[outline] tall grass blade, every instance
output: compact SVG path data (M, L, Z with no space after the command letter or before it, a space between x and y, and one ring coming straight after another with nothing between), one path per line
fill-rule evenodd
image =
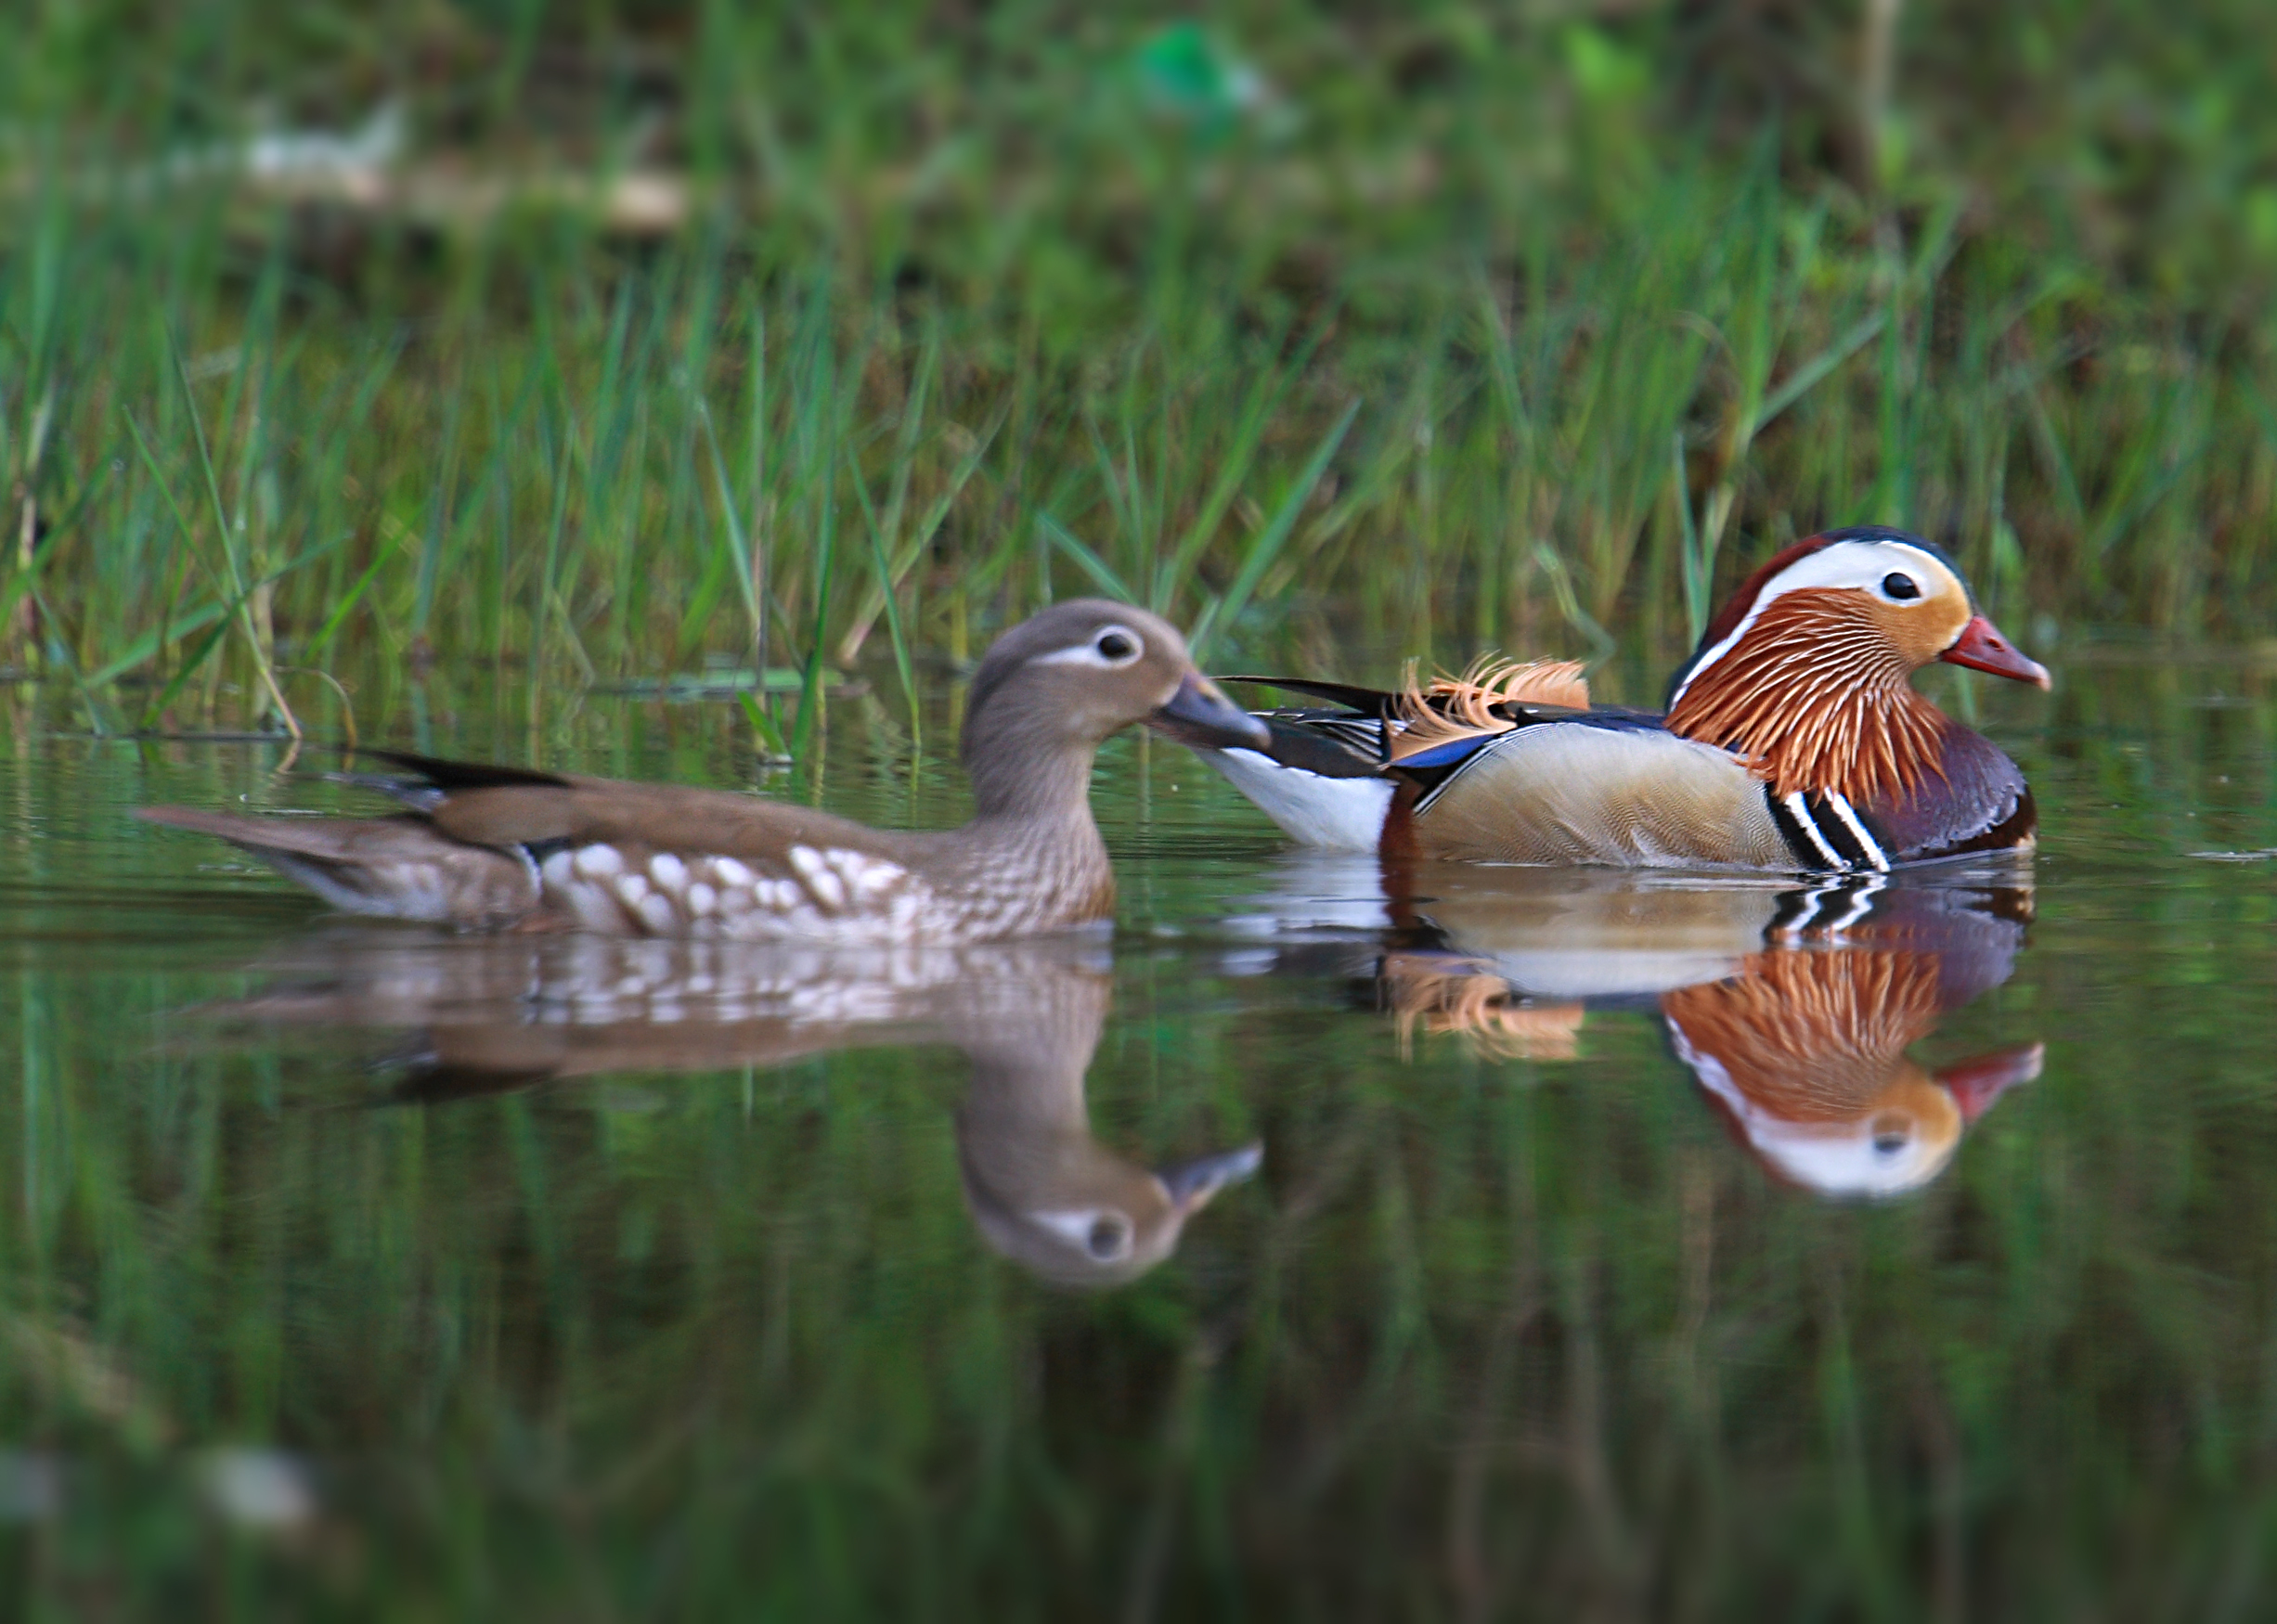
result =
M1355 398L1320 443L1266 525L1253 537L1236 577L1222 596L1211 599L1189 640L1196 660L1202 661L1223 629L1236 621L1266 573L1277 560L1300 514L1343 442L1363 404Z
M891 581L891 572L884 529L858 465L849 451L848 459L852 488L862 514L879 588L884 592L884 612L908 715L912 743L922 745L922 711L910 649L904 632Z
M1037 531L1048 543L1075 562L1101 591L1119 601L1136 603L1139 599L1128 584L1103 560L1049 512L1040 510L1033 515Z
M271 704L292 737L299 741L303 732L277 681L267 648L264 644L250 612L251 595L245 590L202 420L194 397L193 384L169 332L168 345L191 427L200 468L216 527L216 536L238 624Z

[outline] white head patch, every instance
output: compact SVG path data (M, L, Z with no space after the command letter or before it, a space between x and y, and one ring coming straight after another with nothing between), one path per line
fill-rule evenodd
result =
M1055 1234L1096 1263L1120 1262L1131 1254L1134 1238L1133 1227L1126 1215L1110 1209L1046 1209L1029 1213L1030 1220Z
M1865 591L1887 602L1923 602L1950 591L1966 596L1965 588L1950 567L1922 548L1894 539L1854 539L1832 543L1803 557L1766 583L1732 631L1697 658L1671 698L1671 709L1693 682L1746 638L1766 607L1776 599L1792 590L1848 588ZM1892 595L1884 586L1893 575L1905 577L1919 589L1912 599Z
M1940 1131L1939 1125L1907 1121L1903 1129L1873 1118L1844 1123L1796 1123L1759 1108L1735 1083L1726 1066L1716 1058L1694 1048L1673 1020L1668 1024L1674 1049L1702 1084L1733 1115L1750 1144L1782 1176L1829 1196L1884 1198L1916 1189L1934 1179L1951 1160L1960 1141L1958 1131Z

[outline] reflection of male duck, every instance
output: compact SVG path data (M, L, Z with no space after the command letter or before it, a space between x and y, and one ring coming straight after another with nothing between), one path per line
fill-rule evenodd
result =
M1673 1046L1740 1134L1771 1169L1794 1182L1834 1195L1887 1196L1928 1183L1951 1161L1963 1131L2007 1087L2038 1076L2043 1048L2032 1043L1931 1073L1906 1053L1949 1009L1943 960L1929 950L1843 947L1751 954L1734 977L1671 991L1661 999Z
M1950 1162L1964 1130L2009 1087L2038 1075L2040 1046L2008 1050L1932 1072L1907 1054L1947 1014L2009 979L2032 910L2029 870L2005 863L1997 868L1891 883L1875 877L1805 887L1762 883L1660 881L1538 869L1418 870L1411 890L1382 904L1371 968L1378 996L1407 1032L1455 1032L1496 1058L1573 1059L1589 1008L1653 1008L1664 1019L1672 1046L1750 1149L1778 1176L1831 1195L1888 1195L1926 1184ZM1247 934L1317 940L1324 926L1356 924L1354 875L1338 869L1320 885L1293 862L1286 892L1317 887L1341 899L1328 914L1293 898L1243 922Z
M1256 1144L1150 1171L1102 1145L1090 1132L1083 1079L1100 1036L1112 991L1093 955L1068 942L984 947L802 953L717 942L616 940L599 936L471 938L348 927L321 933L294 951L290 981L210 1012L261 1024L420 1029L403 1098L432 1101L618 1072L743 1068L851 1048L945 1043L964 1050L972 1061L971 1083L955 1122L967 1205L992 1248L1062 1285L1107 1285L1135 1278L1173 1252L1186 1220L1222 1187L1254 1174L1261 1155Z

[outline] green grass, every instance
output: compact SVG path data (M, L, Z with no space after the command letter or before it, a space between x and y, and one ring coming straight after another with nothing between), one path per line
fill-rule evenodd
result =
M1457 660L1481 645L1585 654L1682 642L1744 567L1790 536L1848 522L1908 523L1954 546L1987 604L2028 641L2054 618L2253 639L2277 607L2277 125L2252 84L2255 8L2209 3L2179 29L2147 8L2064 6L2022 20L1928 5L1903 13L1887 105L1859 77L1860 26L1766 12L1777 50L1663 7L1549 25L1458 6L1378 22L1260 4L1208 36L1119 11L1014 6L964 28L911 6L834 21L710 8L560 18L446 8L409 23L299 7L199 6L154 22L104 8L0 23L10 121L0 124L0 473L11 493L0 612L16 667L73 682L97 730L278 724L290 710L334 730L345 681L431 657L536 670L530 695L727 664L800 671L796 701L750 706L762 739L809 740L824 670L878 657L906 696L925 658L965 659L996 629L1057 594L1113 590L1178 616L1223 664L1282 655L1336 666L1341 641ZM533 182L486 223L267 202L225 177L169 166L272 118L350 126L390 95L408 108L412 154L500 174L671 169L697 200L687 226L660 242L616 239ZM1249 108L1229 88L1247 59L1271 90Z

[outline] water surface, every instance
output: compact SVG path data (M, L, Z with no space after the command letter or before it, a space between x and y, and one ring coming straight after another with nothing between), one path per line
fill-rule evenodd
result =
M852 959L656 944L476 939L341 920L226 847L130 820L149 801L338 810L352 794L278 773L279 746L87 740L67 695L18 689L0 760L0 1562L30 1617L254 1612L571 1617L2256 1618L2277 1585L2277 695L2252 664L2077 663L2052 697L1982 691L1986 725L2028 768L2048 832L2036 864L1973 866L1882 888L1431 870L1388 886L1373 864L1299 855L1191 757L1133 738L1109 748L1094 795L1123 886L1113 938ZM388 735L427 749L693 782L752 782L725 708L597 700L561 716L483 690L407 697ZM876 703L834 705L819 793L873 821L941 825L961 817L944 696L925 751Z

